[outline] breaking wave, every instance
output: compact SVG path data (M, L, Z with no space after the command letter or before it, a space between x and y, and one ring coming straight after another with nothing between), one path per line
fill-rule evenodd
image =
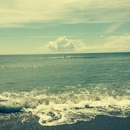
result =
M70 86L69 86L64 87L71 90L69 91L64 91L56 93L51 92L46 89L40 90L35 90L28 92L3 92L0 96L0 113L4 113L3 114L19 112L24 113L30 113L35 116L39 117L39 123L44 126L50 126L66 124L72 124L77 122L78 121L89 121L94 118L98 115L103 115L119 117L125 118L130 116L130 91L128 88L120 90L120 94L118 91L106 88L97 87L89 89L90 88L82 88L78 89L74 87Z

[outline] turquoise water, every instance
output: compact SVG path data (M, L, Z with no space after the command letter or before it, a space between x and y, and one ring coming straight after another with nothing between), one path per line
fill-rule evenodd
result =
M130 117L130 53L96 53L94 54L69 54L27 55L0 55L0 119L8 119L13 115L17 113L21 113L21 121L23 122L28 120L30 114L38 117L39 118L38 122L44 126L49 126L67 124L72 124L78 121L89 121L94 118L98 115L104 115L117 117L121 118Z

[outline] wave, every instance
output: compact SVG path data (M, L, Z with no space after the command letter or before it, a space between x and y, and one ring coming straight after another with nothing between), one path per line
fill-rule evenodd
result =
M46 90L35 90L28 92L3 92L0 96L0 113L6 114L7 113L16 113L14 112L30 113L35 116L39 117L39 123L44 126L50 126L66 124L72 124L78 121L89 121L94 118L98 115L103 115L119 117L125 118L126 117L130 117L130 92L127 88L123 93L118 93L111 90L105 89L104 88L103 93L96 88L93 88L93 90L85 89L81 90L80 88L77 92L72 91L59 93L50 93Z
M60 56L56 57L49 57L46 59L78 59L91 58L99 58L101 57L93 56Z
M31 57L33 56L28 57L24 57L23 59L22 55L20 58L20 56L16 58L13 57L11 58L8 57L5 62L6 63L8 63L8 61L12 61L10 62L14 61L12 62L23 61L31 61L36 60L34 61L40 60L38 61L43 60L58 59L77 59L92 58L101 58L105 56L102 56L98 55L100 56L94 55L52 55L48 56L42 55L43 56L39 56L35 57L37 56Z

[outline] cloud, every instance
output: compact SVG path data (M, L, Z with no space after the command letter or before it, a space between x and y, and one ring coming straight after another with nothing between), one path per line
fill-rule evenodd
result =
M66 1L53 0L11 0L11 2L7 0L0 0L0 27L21 27L26 25L29 26L33 26L31 27L37 26L42 23L42 27L46 25L46 23L50 24L57 23L61 24L74 23L96 23L121 22L130 21L130 7L129 0L120 0L116 1L110 0L109 1L103 0L64 0Z
M88 46L86 47L86 51L91 52L129 52L130 50L130 35L126 36L114 36L106 38L104 43L103 44L99 44L95 46Z
M123 23L119 22L120 23L115 23L108 28L105 32L106 33L112 33L113 32L120 27Z
M74 50L75 48L74 43L73 42L75 41L69 40L65 37L61 37L59 38L55 41L50 41L48 45L46 46L49 48L55 51L59 51L70 50Z
M91 52L129 52L130 50L130 35L125 35L123 36L117 36L107 37L104 42L105 43L100 43L96 45L87 45L87 43L83 43L82 41L78 40L73 40L69 39L64 36L63 37L59 37L58 39L54 41L50 41L49 43L42 47L36 48L40 51L39 52L49 53L56 52L61 52L61 53L66 51L67 52L84 52L82 53Z
M113 51L115 50L118 51L130 51L130 35L126 36L115 36L109 37L106 39L106 43L105 43L104 47Z
M51 50L56 52L69 51L79 51L84 49L85 45L82 41L76 40L67 39L64 35L63 37L59 37L58 39L54 41L50 41L46 46L38 48L38 49Z

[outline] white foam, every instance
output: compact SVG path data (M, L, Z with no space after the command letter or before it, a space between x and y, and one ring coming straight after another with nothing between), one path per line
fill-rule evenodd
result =
M4 113L9 113L18 112L22 111L26 113L30 113L31 112L33 116L34 115L39 117L39 122L41 125L48 126L58 125L65 124L70 124L74 123L78 121L89 121L94 118L98 115L104 115L120 117L125 117L130 116L130 99L129 95L125 94L121 95L110 95L107 93L102 93L98 92L94 93L97 88L92 92L89 90L83 91L85 90L79 89L79 91L66 93L55 94L49 93L44 90L39 91L35 90L30 92L15 92L9 93L11 92L5 92L0 95L0 111ZM105 91L109 91L107 90L105 89Z

